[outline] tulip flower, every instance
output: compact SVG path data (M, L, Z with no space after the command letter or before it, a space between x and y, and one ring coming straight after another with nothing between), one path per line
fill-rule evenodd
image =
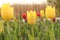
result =
M52 21L55 22L56 20L57 19L53 18Z
M5 20L10 20L14 18L14 8L9 6L11 5L9 4L3 4L1 10L1 17Z
M23 19L25 19L27 15L25 14L27 13L23 13L22 16Z
M38 14L36 15L40 17L40 13L36 13Z
M52 19L54 21L52 22L51 20L51 26L53 27L49 28L51 27L47 27L51 30L49 30L50 40L57 40L55 39L54 28L56 27L52 26L55 24L53 23L55 20L55 7L49 6L47 4L46 10L45 8L46 19Z
M1 15L1 7L0 9L0 17Z
M44 15L44 10L40 10L40 15L43 19Z
M32 25L33 24L37 23L36 22L36 18L37 18L36 12L31 10L29 13L27 10L27 22Z
M27 17L26 13L22 13L22 18L26 21L27 21Z
M48 18L52 19L55 18L56 14L55 13L55 7L49 6L47 6L45 11L46 17L46 19L50 19Z

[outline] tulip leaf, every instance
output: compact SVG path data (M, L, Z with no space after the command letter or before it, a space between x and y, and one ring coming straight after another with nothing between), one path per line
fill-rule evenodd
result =
M28 36L29 40L34 40L34 39L31 34L30 34L28 30L25 29L26 32Z

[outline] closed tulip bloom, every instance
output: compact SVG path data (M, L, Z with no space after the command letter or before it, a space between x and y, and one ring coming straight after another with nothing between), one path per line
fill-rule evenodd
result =
M46 17L46 19L50 19L48 18L52 19L55 18L56 14L55 13L55 7L49 6L47 6L45 11Z
M22 18L25 19L26 17L26 13L22 13Z
M3 4L1 10L1 17L5 20L10 20L14 18L14 8L9 6L11 5L9 4Z
M32 9L29 13L27 10L27 22L32 25L36 23L36 16L37 16L35 12L36 11L32 11Z
M40 16L43 17L44 17L44 10L40 10Z
M56 20L57 19L53 18L52 21L55 22Z
M40 17L40 13L37 13L37 16Z
M26 21L27 21L27 17L26 13L22 13L22 18Z

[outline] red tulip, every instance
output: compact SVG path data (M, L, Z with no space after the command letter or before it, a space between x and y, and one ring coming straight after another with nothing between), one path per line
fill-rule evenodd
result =
M56 20L55 18L52 19L54 23Z
M37 16L40 16L40 13L37 13Z
M27 18L25 18L25 21L27 21Z
M22 16L23 19L26 19L26 15L27 17L26 13L23 13Z

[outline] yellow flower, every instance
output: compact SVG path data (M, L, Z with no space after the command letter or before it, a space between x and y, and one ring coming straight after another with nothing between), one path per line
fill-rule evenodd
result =
M36 11L34 11L33 14L35 18L36 20L37 18Z
M14 16L14 8L9 5L11 4L3 4L1 10L1 17L5 20L11 20Z
M44 17L44 10L40 10L40 13L41 17Z
M55 18L56 14L55 16L55 7L49 6L47 6L45 10L46 18L47 19L51 18L49 19L51 19Z
M36 22L36 18L37 18L36 12L31 10L29 13L27 10L27 22L32 25L33 24L37 23Z
M1 15L1 7L0 9L0 17Z

